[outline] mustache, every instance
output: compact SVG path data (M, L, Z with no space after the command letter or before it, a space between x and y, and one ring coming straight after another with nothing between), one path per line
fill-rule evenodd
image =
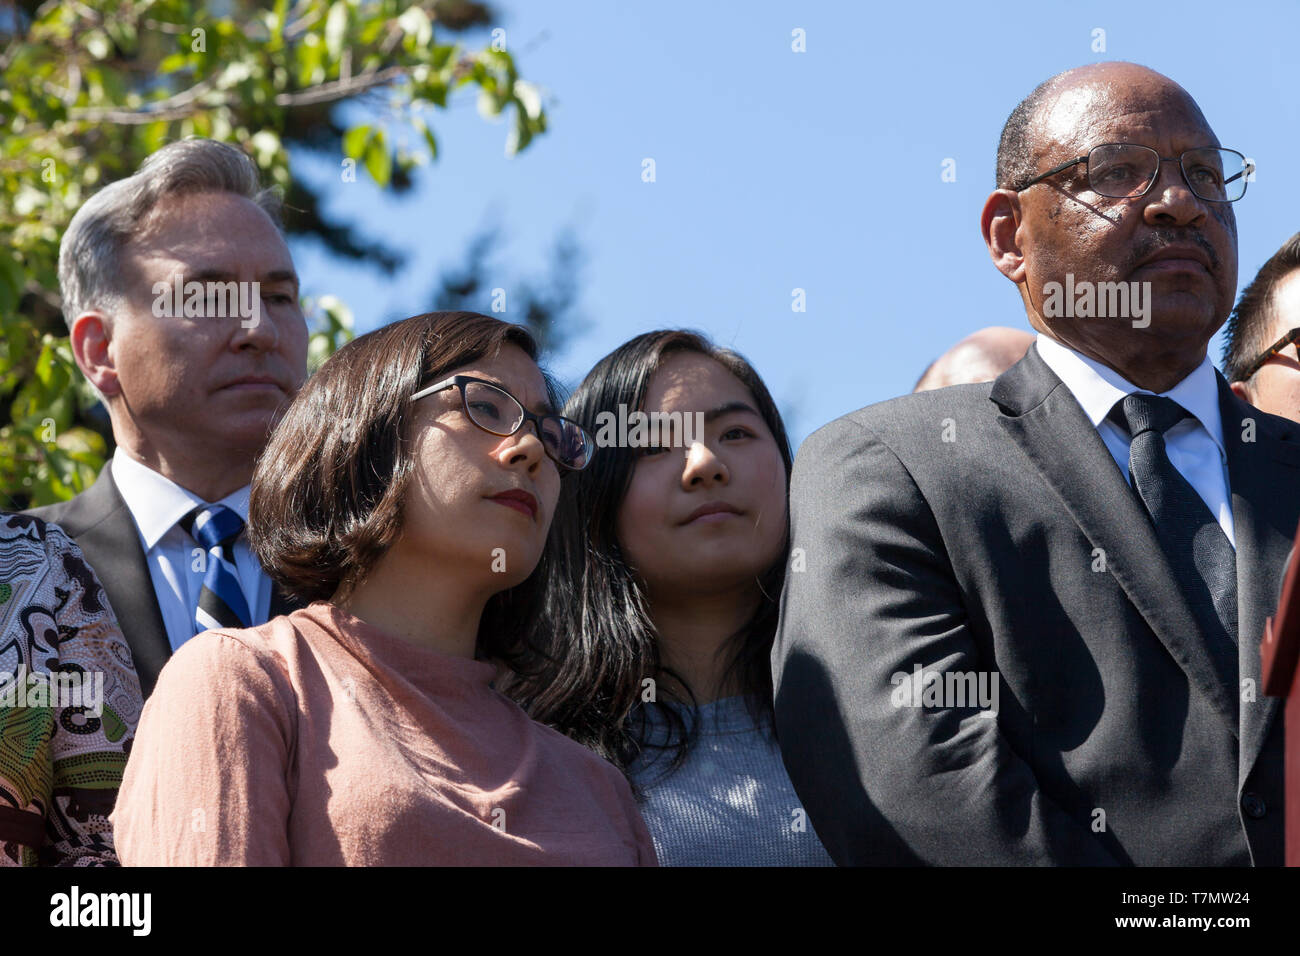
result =
M1221 264L1220 259L1210 241L1201 232L1168 228L1153 230L1135 245L1129 258L1128 271L1133 271L1142 260L1171 245L1191 243L1195 245L1205 253L1211 265L1212 271L1218 272Z

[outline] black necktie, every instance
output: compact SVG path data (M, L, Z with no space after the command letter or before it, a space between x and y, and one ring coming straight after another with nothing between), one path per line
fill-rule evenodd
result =
M1216 518L1190 483L1172 466L1165 447L1164 433L1189 414L1175 400L1134 392L1115 405L1109 418L1131 435L1129 467L1133 485L1154 524L1157 537L1177 579L1180 588L1201 629L1210 660L1235 703L1239 700L1237 685L1237 582L1235 550Z

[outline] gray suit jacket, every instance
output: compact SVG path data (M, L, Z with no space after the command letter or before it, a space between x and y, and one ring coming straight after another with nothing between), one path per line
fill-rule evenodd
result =
M773 659L777 731L790 777L823 843L839 864L1281 864L1283 859L1282 732L1278 700L1258 696L1260 638L1300 516L1300 426L1242 403L1218 377L1237 553L1240 677L1249 679L1241 706L1211 667L1196 623L1178 588L1141 504L1072 394L1033 349L994 383L910 395L859 410L819 430L799 449L791 489L792 548ZM917 663L926 671L997 678L997 718L981 717L977 706L915 706L894 675L914 675Z
M31 510L26 512L58 525L76 541L104 587L132 654L143 694L147 698L151 693L160 671L172 653L137 528L112 476L111 461L106 463L92 487L68 501ZM286 614L301 606L274 586L269 613L271 617Z

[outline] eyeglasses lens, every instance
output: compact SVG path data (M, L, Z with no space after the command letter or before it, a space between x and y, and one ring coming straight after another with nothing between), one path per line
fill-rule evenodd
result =
M513 434L519 427L523 419L523 409L515 399L500 389L484 383L470 382L465 385L465 401L467 410L472 420L480 427L494 434L505 435Z
M1158 174L1160 158L1156 151L1143 146L1121 144L1096 147L1089 155L1088 172L1090 187L1099 195L1115 198L1129 198L1143 194ZM1244 195L1250 167L1244 157L1234 151L1208 147L1186 151L1181 159L1184 178L1195 195L1209 201L1235 201Z
M472 382L465 384L465 400L468 413L474 423L490 433L501 435L515 434L524 421L524 410L517 400L501 389L485 383ZM539 436L549 456L560 464L579 471L587 464L591 451L590 442L585 432L574 423L556 416L543 416L540 421Z

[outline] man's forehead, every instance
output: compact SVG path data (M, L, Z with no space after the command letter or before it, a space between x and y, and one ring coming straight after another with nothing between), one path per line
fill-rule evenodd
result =
M239 243L241 237L229 235L233 224L238 221L241 233L256 232L259 238L278 237L283 243L283 237L269 215L253 201L244 196L232 193L208 191L204 192L171 194L160 197L139 222L136 238L143 241L165 238L168 243L223 240Z
M187 274L217 275L247 271L252 271L258 275L292 273L296 275L296 270L287 248L260 248L252 255L237 243L207 243L199 241L184 240L179 242L144 242L130 246L133 257L142 262L176 263L183 265Z
M1160 85L1148 83L1131 86L1100 78L1068 86L1048 99L1037 118L1040 147L1049 152L1055 147L1081 152L1092 146L1108 142L1130 142L1162 148L1161 143L1177 141L1185 148L1201 145L1218 145L1218 141L1195 103L1186 92L1172 83Z
M1275 337L1279 337L1291 329L1300 326L1300 269L1294 269L1280 280L1275 287L1269 304L1274 314Z
M292 259L284 238L264 211L242 196L222 196L222 206L214 207L209 194L191 194L165 197L151 209L128 244L130 252L143 259L181 260L190 270L210 272L233 271L242 258L253 256L263 265L261 271L293 271ZM224 214L232 212L250 218L246 226L233 235Z

